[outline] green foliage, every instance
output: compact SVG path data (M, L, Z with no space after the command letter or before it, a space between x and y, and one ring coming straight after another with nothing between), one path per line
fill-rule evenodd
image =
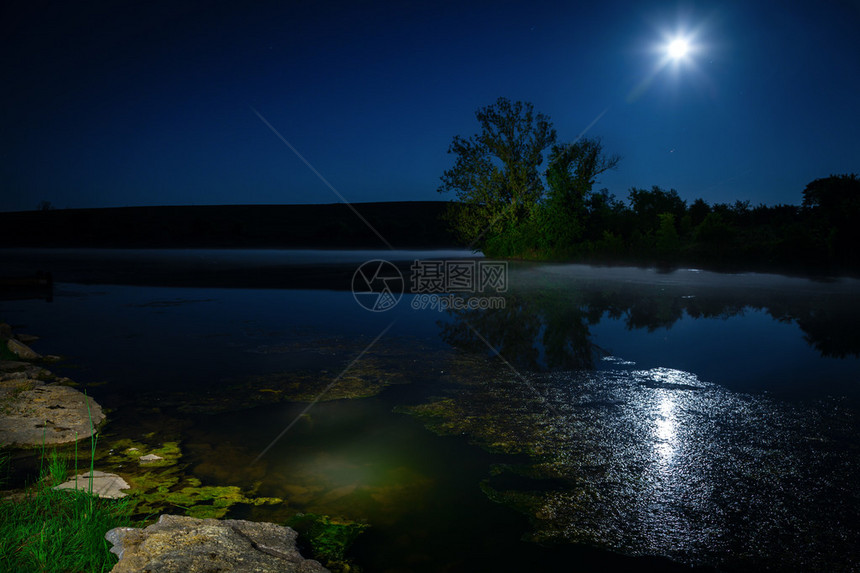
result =
M680 238L675 227L674 216L670 213L662 213L658 215L659 225L656 234L656 247L659 254L663 256L670 256L678 253L680 246Z
M625 247L623 239L618 235L608 230L604 230L603 235L600 240L596 241L591 244L591 251L596 252L615 257L623 255L625 251Z
M673 189L666 191L657 186L653 186L650 190L631 188L628 197L636 222L636 227L643 236L654 236L660 224L659 215L665 213L672 214L675 220L680 220L686 211L686 202L680 198L677 191Z
M479 109L476 114L481 131L468 139L456 135L448 151L455 156L455 166L443 173L439 192L454 192L459 202L447 211L447 222L461 240L493 256L555 256L571 254L586 230L592 188L597 175L615 167L621 159L617 156L606 156L599 138L584 138L569 144L555 145L556 134L547 116L535 112L532 104L500 98L495 104ZM549 166L545 174L549 192L546 196L540 167L544 152L551 147ZM594 206L604 209L609 206L604 195Z
M860 179L857 174L845 174L843 175L832 175L826 178L817 179L809 183L803 191L803 197L802 206L806 208L819 208L830 217L850 216L860 213Z
M855 174L849 174L817 179L809 183L803 191L803 201L802 205L810 217L812 230L810 239L818 249L827 253L830 258L848 266L860 266L860 251L856 248L860 241L860 226L856 225L860 217L860 178Z
M541 232L547 247L557 252L570 248L583 237L590 212L592 189L597 175L616 167L621 158L616 155L608 157L604 154L601 141L596 138L583 138L574 143L553 146L546 177L549 189L548 196L544 210Z
M689 207L676 190L630 188L627 206L605 190L592 191L597 175L617 166L620 157L605 155L600 139L585 138L569 144L555 144L556 135L547 117L535 113L531 104L501 99L476 113L482 131L468 139L456 136L448 151L456 157L454 167L444 172L439 192L454 191L459 202L450 204L446 220L461 240L493 257L540 259L564 259L588 257L684 259L719 262L796 264L860 268L860 224L860 178L855 174L834 176L810 182L803 191L803 209L789 205L751 207L749 200L710 205L698 198ZM545 150L551 149L545 174L546 191L539 170Z
M702 223L707 216L711 211L711 207L702 199L698 197L690 206L688 212L690 218L690 222L693 227L697 226Z
M547 209L543 206L538 206L532 213L530 217L518 225L509 229L505 233L489 236L484 240L483 249L484 253L489 256L516 258L526 256L530 258L537 258L541 252L549 252L553 249L545 230Z
M441 176L440 192L454 192L463 207L449 211L449 222L461 239L471 244L482 245L485 238L499 235L517 227L527 219L544 194L544 188L539 171L544 151L556 141L556 133L546 115L535 113L533 104L499 98L495 104L481 108L475 113L480 126L480 132L467 139L460 136L455 137L447 152L455 156L455 165Z
M710 244L722 247L729 245L732 241L735 235L735 230L728 224L723 216L718 212L710 212L694 231L694 238L697 242Z
M617 200L614 195L609 193L605 188L597 192L592 192L587 198L587 206L588 216L586 220L586 226L585 239L594 242L601 242L605 237L605 233L610 232L621 233L626 207L622 202Z

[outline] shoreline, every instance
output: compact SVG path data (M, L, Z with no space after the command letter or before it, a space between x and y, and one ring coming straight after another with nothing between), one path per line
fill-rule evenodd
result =
M350 291L353 277L362 263L374 259L389 260L408 281L414 260L468 260L485 258L471 251L448 249L431 250L423 249L394 251L358 249L180 249L20 248L0 248L0 263L6 277L27 277L39 272L50 274L55 284L154 286L189 288L228 288ZM659 275L668 275L685 270L704 271L727 276L748 274L780 276L827 283L860 279L860 273L847 271L832 273L819 269L778 265L734 264L700 264L690 261L674 263L626 259L600 260L594 259L574 260L502 258L512 266L552 266L589 267L596 270L629 268L654 270ZM0 289L0 299L13 298L18 291ZM44 298L45 290L32 291L27 298ZM323 260L312 261L315 253L321 254Z
M143 249L139 250L93 249L10 248L0 250L0 261L6 274L22 276L32 275L36 271L49 272L55 283L101 284L182 287L350 290L353 276L362 263L370 259L383 258L386 253L394 254L395 258L390 259L404 277L409 276L411 264L423 254L438 253L440 258L475 259L481 257L468 251L446 249L437 251L425 250L369 251L364 249L327 251L348 254L336 261L306 262L288 256L306 250L285 250L283 263L276 256L279 249L273 249L262 257L206 257L209 252L224 253L221 249L191 249L175 250ZM366 252L367 257L357 256Z

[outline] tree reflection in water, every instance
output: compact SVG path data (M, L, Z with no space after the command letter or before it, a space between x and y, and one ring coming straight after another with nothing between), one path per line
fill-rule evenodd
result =
M726 319L742 315L748 311L764 311L777 322L796 324L804 334L804 340L824 357L837 358L860 357L860 297L845 288L832 292L817 292L795 287L744 288L741 277L732 288L705 285L691 289L688 285L660 285L595 282L582 284L544 278L539 284L526 284L505 297L505 308L482 310L447 310L452 321L439 321L442 339L454 347L475 352L487 352L485 338L506 360L523 369L533 371L588 369L595 367L595 359L608 353L592 342L590 329L604 318L622 320L629 330L644 329L650 332L660 329L669 329L684 317Z
M462 434L491 450L520 456L494 468L481 487L490 498L520 510L532 520L528 538L542 543L587 544L635 555L665 555L687 564L707 564L729 569L767 568L835 570L856 562L860 538L855 487L860 471L856 409L844 399L828 397L797 403L736 391L698 378L695 373L667 368L638 369L634 364L615 358L598 371L597 358L607 354L592 341L594 326L603 319L622 320L628 330L670 328L684 318L726 319L754 311L801 328L806 342L824 358L860 357L860 303L851 288L832 288L785 279L749 286L739 276L716 285L577 280L523 274L501 310L449 311L448 320L439 321L442 338L453 346L471 353L492 354L482 337L520 371L516 377L505 367L463 371L446 396L412 410L439 433Z

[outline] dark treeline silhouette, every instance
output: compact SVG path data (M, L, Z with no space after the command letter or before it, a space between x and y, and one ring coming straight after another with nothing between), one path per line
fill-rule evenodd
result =
M733 204L719 203L712 205L699 198L688 205L675 190L667 191L656 186L649 189L630 189L627 203L621 202L605 190L588 194L583 208L584 232L580 241L545 251L534 249L533 255L554 257L649 258L661 261L704 261L716 263L750 262L776 264L797 264L849 268L860 268L860 230L856 223L860 218L860 180L854 173L818 179L808 184L803 192L803 205L750 206L750 201L737 201Z
M448 150L455 164L443 173L439 192L457 195L447 216L452 230L463 241L491 256L537 259L597 259L646 260L667 262L696 261L724 264L751 263L857 269L860 265L858 226L854 222L860 219L860 180L855 174L830 176L810 182L802 192L802 205L750 206L750 201L710 204L699 198L688 204L675 190L632 188L623 202L605 190L593 191L598 175L617 166L622 158L606 154L599 138L579 138L575 142L559 144L549 117L535 112L533 104L502 99L475 112L480 131L468 138L456 136Z
M207 248L388 248L380 236L395 248L453 247L457 243L439 220L447 205L438 201L354 203L353 204L259 205L153 206L92 209L62 209L44 208L44 202L34 211L0 213L0 232L3 247L74 247Z

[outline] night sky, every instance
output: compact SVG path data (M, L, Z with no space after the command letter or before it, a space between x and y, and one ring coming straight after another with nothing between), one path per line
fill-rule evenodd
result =
M4 2L0 18L2 123L0 210L28 210L47 200L58 208L177 204L330 203L340 200L255 113L255 109L349 202L452 199L436 192L441 174L454 160L446 153L453 136L476 133L475 110L502 97L533 102L537 110L550 116L562 141L572 141L583 132L602 138L606 151L624 156L617 170L602 176L597 186L625 199L630 186L674 188L688 201L800 204L803 187L812 179L860 170L860 2L640 2L248 2ZM665 45L678 34L688 37L692 50L684 60L667 61Z

